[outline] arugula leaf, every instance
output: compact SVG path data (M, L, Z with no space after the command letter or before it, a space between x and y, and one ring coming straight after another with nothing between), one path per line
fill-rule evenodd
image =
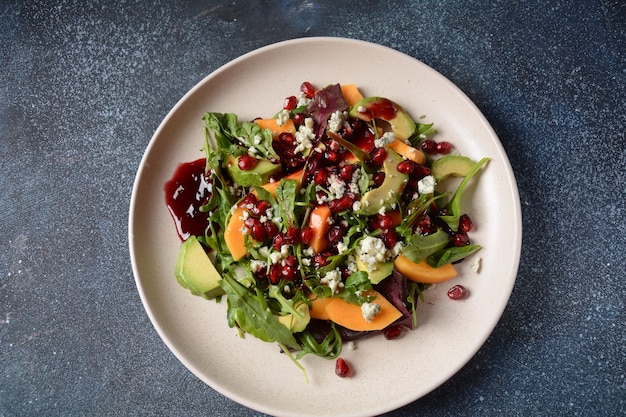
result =
M444 248L450 242L450 238L443 230L439 229L436 232L428 235L414 234L402 249L402 254L415 263L420 263L422 260Z
M278 204L279 216L283 219L283 223L287 228L290 226L297 226L297 221L294 217L295 202L297 193L297 181L289 179L281 179L276 191L276 199Z
M227 315L228 321L230 327L237 327L247 333L267 342L278 342L284 345L297 350L301 348L293 334L288 328L278 321L277 316L272 313L267 307L264 296L262 294L254 294L248 289L236 280L226 274L219 283L227 295L228 307Z
M278 160L279 158L272 146L272 132L268 129L262 129L258 124L251 122L238 123L238 115L231 113L221 113L209 112L204 115L205 126L213 133L216 142L217 148L225 154L230 154L238 156L246 152L253 147L256 151L254 153L266 159Z
M431 267L437 268L449 263L457 262L463 259L481 249L481 245L465 245L467 246L456 247L452 247L446 248L432 255L427 258L427 262Z
M302 350L297 355L298 360L307 354L313 354L328 359L334 359L338 357L342 350L342 340L341 335L335 324L330 322L331 330L321 343L319 344L309 329L306 329L298 334L298 338L302 345Z

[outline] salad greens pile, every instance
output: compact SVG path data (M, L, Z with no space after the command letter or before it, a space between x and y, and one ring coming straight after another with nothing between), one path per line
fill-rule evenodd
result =
M483 170L488 158L476 162L459 154L449 142L435 142L436 131L432 124L416 123L399 104L382 97L363 97L355 86L334 84L317 90L306 81L298 93L286 98L282 109L269 118L242 122L234 113L206 113L203 120L205 124L203 186L208 195L180 216L203 214L204 234L184 236L176 271L177 280L194 294L213 299L226 298L228 325L267 342L275 342L300 367L298 360L309 353L332 360L340 355L343 343L377 332L417 327L416 305L429 285L456 276L453 266L481 248L470 242L471 219L462 209L462 196L468 184ZM463 177L460 182L445 181L449 176ZM443 184L459 184L449 192Z

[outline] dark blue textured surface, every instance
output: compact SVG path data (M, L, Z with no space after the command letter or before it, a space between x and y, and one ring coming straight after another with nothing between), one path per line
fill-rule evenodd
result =
M518 181L523 213L524 238L519 274L510 303L493 335L466 367L436 391L389 416L517 416L613 416L626 414L625 212L626 188L626 3L619 1L365 1L183 2L173 1L79 2L64 0L49 2L4 1L0 6L0 375L0 416L47 415L259 415L221 396L193 376L169 352L150 324L134 285L127 248L127 210L135 172L150 137L167 112L185 92L213 70L244 53L276 41L305 36L344 36L380 43L410 55L435 68L466 92L491 122L508 153Z

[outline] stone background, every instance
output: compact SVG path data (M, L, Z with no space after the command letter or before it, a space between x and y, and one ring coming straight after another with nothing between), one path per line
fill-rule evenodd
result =
M626 414L625 220L626 168L626 3L619 1L330 1L79 1L3 1L0 5L0 390L0 416L93 415L251 416L260 415L218 394L191 374L164 346L145 313L132 276L127 237L128 207L135 173L150 138L168 111L190 88L215 69L246 52L282 40L311 35L356 38L389 46L425 62L455 83L476 103L498 133L517 176L523 213L524 236L519 273L511 300L498 326L481 350L461 371L434 392L388 416L547 416L613 416Z

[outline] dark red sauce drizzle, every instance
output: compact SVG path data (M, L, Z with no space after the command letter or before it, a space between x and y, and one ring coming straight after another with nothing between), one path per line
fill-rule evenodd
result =
M208 222L208 213L204 213L199 211L200 206L206 204L211 195L211 189L212 185L205 173L206 158L202 158L192 162L182 163L178 166L171 179L164 186L166 204L171 215L176 225L177 232L181 240L186 240L190 235L200 236L204 235Z

